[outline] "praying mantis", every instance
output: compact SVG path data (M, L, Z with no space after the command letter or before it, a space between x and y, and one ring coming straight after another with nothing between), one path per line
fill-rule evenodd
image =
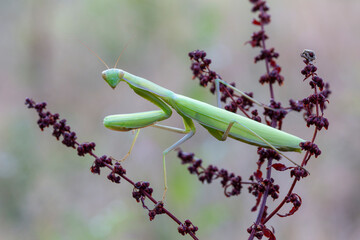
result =
M111 88L115 89L120 82L124 81L136 94L152 103L161 109L158 110L136 113L111 115L104 118L104 126L112 130L121 131L125 131L138 130L128 153L122 160L126 159L129 155L133 147L139 132L139 129L151 126L166 130L173 132L184 134L182 138L163 151L164 186L163 201L164 201L167 189L166 164L166 155L171 151L175 149L194 135L196 131L194 121L198 123L202 126L214 137L218 140L224 141L229 137L242 142L261 147L269 148L273 149L296 165L299 166L279 151L289 151L302 152L299 144L305 140L293 135L223 109L173 92L150 81L120 69L113 67L102 72L102 78L108 83ZM159 122L169 118L173 114L171 109L175 110L183 119L184 129L177 128L158 124ZM219 86L219 82L233 89L240 94L252 100L257 104L258 102L239 90L228 84L220 79L216 79L216 86Z

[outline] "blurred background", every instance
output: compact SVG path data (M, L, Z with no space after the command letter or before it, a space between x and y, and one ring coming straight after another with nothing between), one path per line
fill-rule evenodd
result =
M265 71L264 63L253 64L253 58L260 51L244 44L258 28L252 25L251 4L247 1L223 0L170 1L152 0L57 1L53 0L2 0L0 4L0 51L0 225L1 239L191 239L177 234L177 225L166 216L157 216L153 223L148 220L147 212L131 197L132 187L124 181L119 185L108 182L106 170L99 176L89 172L93 159L89 157L78 157L73 149L67 148L51 136L51 130L38 131L36 111L26 109L24 99L30 97L39 102L46 101L51 112L59 112L77 133L79 142L95 141L97 155L105 154L120 158L128 151L134 136L130 133L113 132L103 127L102 120L108 114L137 112L155 109L153 105L138 97L123 83L114 91L101 79L101 72L105 67L82 43L88 46L112 67L124 46L129 43L119 62L119 67L181 94L214 104L216 99L196 81L191 81L190 62L187 55L190 50L203 49L213 61L211 67L229 82L235 81L241 90L254 92L258 100L268 103L269 89L258 84L258 79ZM360 2L355 0L342 1L303 0L299 1L269 1L272 23L265 28L270 39L266 43L280 53L278 63L282 66L285 83L283 87L275 87L276 99L287 105L288 98L301 99L312 93L307 83L302 82L302 59L298 56L304 48L313 49L317 55L318 75L331 84L330 103L325 115L330 121L329 130L320 132L316 141L323 153L318 159L312 159L308 167L312 175L296 185L295 191L303 198L303 205L293 217L273 218L269 225L275 226L277 239L352 239L360 239L360 192L359 129L360 112L359 108L360 66L358 41L360 37ZM204 186L181 165L174 152L167 157L169 191L167 197L167 207L182 220L189 219L200 228L197 234L200 239L248 239L247 229L256 218L256 214L249 211L256 201L244 188L241 196L226 199L218 181ZM256 148L233 140L218 142L199 126L197 134L181 147L185 151L194 152L207 163L234 171L245 179L256 169ZM149 181L154 189L154 196L160 200L163 189L161 152L180 136L157 129L146 129L141 132L132 154L124 165L130 178L136 181ZM312 129L307 129L300 114L290 113L284 123L284 130L306 139L312 136ZM291 182L287 173L273 173L283 197ZM165 124L182 127L181 119L175 115ZM296 161L302 160L301 154L289 154ZM276 206L269 200L270 209Z

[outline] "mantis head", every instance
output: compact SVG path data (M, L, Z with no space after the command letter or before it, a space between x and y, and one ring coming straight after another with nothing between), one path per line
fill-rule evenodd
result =
M121 70L116 68L113 68L105 70L102 73L102 77L110 86L110 87L114 89L119 83L119 82L123 80L124 74L125 73Z

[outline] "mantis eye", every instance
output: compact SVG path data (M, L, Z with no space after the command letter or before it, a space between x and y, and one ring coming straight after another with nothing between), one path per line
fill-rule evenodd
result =
M120 79L122 79L124 76L124 72L120 71L119 74L118 74Z
M105 73L103 71L102 76L102 77L105 81L106 80L106 76L107 77Z

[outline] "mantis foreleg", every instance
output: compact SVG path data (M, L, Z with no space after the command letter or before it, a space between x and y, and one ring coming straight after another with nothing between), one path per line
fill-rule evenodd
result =
M166 114L159 110L155 110L157 111L152 111L140 113L113 115L106 117L104 121L106 126L112 130L127 131L136 129L137 131L131 146L128 152L120 161L124 161L131 153L140 130L139 128L143 128L151 126L165 130L178 133L187 134L179 140L168 148L163 151L163 160L164 182L164 189L163 196L162 200L164 201L168 187L167 185L166 162L166 155L170 152L189 139L194 135L196 130L192 120L189 118L184 116L183 119L185 129L182 129L169 126L162 125L152 122L160 121L164 119Z

